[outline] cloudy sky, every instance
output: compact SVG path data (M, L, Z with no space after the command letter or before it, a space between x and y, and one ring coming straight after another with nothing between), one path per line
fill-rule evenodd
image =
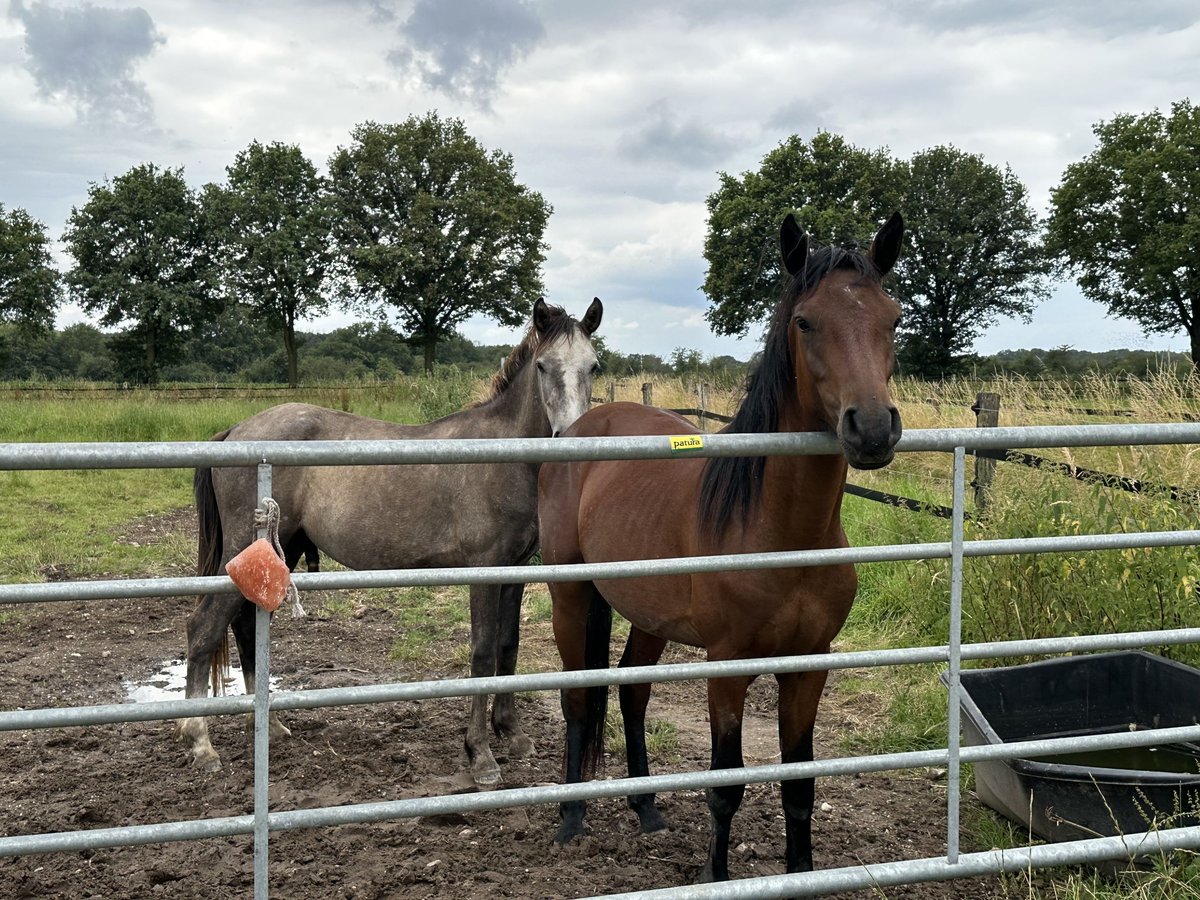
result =
M484 146L513 154L520 181L543 194L556 209L548 227L547 297L580 315L594 294L606 303L603 333L621 351L666 354L678 346L747 358L757 342L713 337L703 318L705 199L717 186L717 172L744 173L788 135L831 130L864 148L887 147L900 157L946 142L1016 171L1041 212L1064 167L1093 149L1092 125L1119 112L1145 112L1183 98L1200 101L1200 6L1193 0L1013 0L965 0L813 3L806 0L609 0L599 3L503 0L101 0L0 0L0 204L26 208L57 237L72 207L84 203L88 186L143 162L182 167L193 186L221 179L234 154L253 140L297 143L320 168L358 122L397 121L432 109L459 118ZM1135 323L1111 318L1066 283L1038 310L1032 324L1006 320L977 342L977 351L1039 346L1185 348L1182 336L1144 338ZM512 333L480 320L464 329L472 340L510 341ZM324 330L345 321L326 319L309 325ZM59 325L82 318L67 307Z

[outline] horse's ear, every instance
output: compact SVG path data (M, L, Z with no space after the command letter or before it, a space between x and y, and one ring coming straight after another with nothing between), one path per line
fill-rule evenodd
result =
M789 274L794 276L803 270L808 254L808 236L796 221L794 215L789 213L782 222L780 237L780 244L783 263Z
M580 324L585 334L589 337L598 329L602 318L603 310L603 306L599 298L594 298Z
M878 232L872 241L868 253L868 257L882 276L887 274L893 267L898 258L901 249L904 231L904 223L901 215L897 210L889 219Z
M533 323L535 331L539 334L544 334L549 324L549 309L543 297L539 297L535 302L533 306Z

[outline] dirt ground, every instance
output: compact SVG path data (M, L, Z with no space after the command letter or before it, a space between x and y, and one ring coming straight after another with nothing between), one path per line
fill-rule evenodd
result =
M705 857L709 819L702 793L691 791L659 797L672 829L649 837L637 834L634 816L619 799L592 802L587 819L592 835L561 849L552 844L558 810L542 807L272 834L270 846L271 896L288 900L340 898L567 898L680 885L694 882ZM251 813L252 755L241 716L210 719L214 743L226 764L214 775L195 769L166 722L0 733L0 835L31 834ZM292 738L272 745L270 799L273 810L400 799L456 791L465 699L291 712ZM9 709L123 702L122 680L143 681L182 651L190 599L36 605L0 625L0 707ZM0 859L0 898L226 898L251 896L253 843L242 837ZM824 868L943 854L945 779L934 772L901 772L819 779L814 834L816 864ZM389 610L368 606L353 615L325 615L319 598L308 598L309 618L275 617L273 665L281 690L415 679L462 673L449 664L443 671L411 671L388 655L399 628ZM734 823L733 878L781 873L785 839L777 785L750 786ZM658 688L648 714L676 723L679 748L668 760L650 761L654 771L706 768L709 741L702 684ZM558 782L561 725L556 696L519 699L524 724L538 748L532 759L508 760L497 746L506 787ZM745 752L748 764L777 761L772 679L760 679L747 706ZM879 711L860 708L864 698L840 697L832 678L819 719L817 756L835 755L837 735ZM987 898L1008 896L995 880L965 880L875 892L890 898ZM547 624L526 629L522 651L525 668L550 669L556 662ZM195 528L189 513L133 525L139 541L159 540L170 529ZM622 759L607 766L610 776L623 775Z

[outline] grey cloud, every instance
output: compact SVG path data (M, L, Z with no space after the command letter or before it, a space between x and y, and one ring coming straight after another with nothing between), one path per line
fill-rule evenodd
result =
M693 119L680 121L662 100L648 107L647 121L636 130L625 132L618 140L618 149L625 157L637 161L650 160L676 163L685 168L703 168L719 164L736 146L735 142L703 123Z
M798 134L804 136L809 136L820 130L836 132L840 130L839 124L825 105L802 97L786 103L776 109L765 122L769 131L787 135Z
M545 31L541 21L523 0L461 0L452 4L441 0L418 0L411 14L399 28L407 42L405 46L391 52L387 59L398 68L414 72L429 86L451 96L470 100L486 107L495 91L503 71L525 56L544 37Z
M995 2L991 0L946 0L930 3L925 0L908 0L894 10L897 23L911 22L935 31L952 31L975 28L992 29L1022 29L1065 28L1075 31L1088 31L1112 38L1139 33L1171 31L1188 27L1200 20L1200 10L1192 0L1146 0L1133 4L1125 0L1067 0L1049 4L1041 0L1015 0L1011 2Z
M82 119L108 124L145 125L153 120L152 103L144 84L134 77L137 61L148 56L163 40L149 14L142 8L117 9L101 7L86 3L70 7L55 7L46 2L27 3L22 0L11 0L8 17L24 25L28 69L44 97L64 97L74 105Z

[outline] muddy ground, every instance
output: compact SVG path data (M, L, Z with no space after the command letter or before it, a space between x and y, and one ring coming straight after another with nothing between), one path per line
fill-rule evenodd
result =
M679 885L694 881L704 861L709 817L701 792L686 792L659 797L671 831L642 837L622 800L596 801L588 812L591 836L561 849L552 844L558 810L542 807L273 834L270 853L271 896L288 900L340 898L566 898ZM213 775L194 768L166 722L0 733L0 835L29 834L251 813L252 755L241 717L210 719L214 741L226 765ZM288 716L293 738L272 745L270 798L273 810L418 797L460 789L459 757L466 700L448 700L293 712ZM35 605L0 623L0 709L123 702L123 680L143 681L182 650L190 599ZM0 859L0 898L249 898L252 885L252 841L247 837ZM903 772L820 779L813 838L819 868L944 854L945 779L937 772ZM350 614L335 614L317 597L308 598L309 618L275 617L273 667L282 689L336 686L465 674L453 661L420 672L388 656L399 627L392 612L369 604ZM750 786L734 824L733 878L782 872L784 835L777 785ZM650 763L656 772L707 767L708 731L702 685L670 685L652 700L649 714L678 726L678 749ZM519 699L524 722L538 749L531 759L511 760L497 747L507 787L557 782L562 724L555 696ZM881 713L870 695L840 696L832 678L819 721L817 756L835 755L838 737ZM776 762L773 681L763 678L754 686L746 721L746 763ZM1009 895L995 880L965 880L875 892L889 898L989 898ZM522 652L523 668L551 669L556 661L547 624L527 627ZM132 525L141 541L159 540L170 530L195 528L189 513ZM622 775L623 759L609 762L608 775ZM465 626L453 639L467 641Z

